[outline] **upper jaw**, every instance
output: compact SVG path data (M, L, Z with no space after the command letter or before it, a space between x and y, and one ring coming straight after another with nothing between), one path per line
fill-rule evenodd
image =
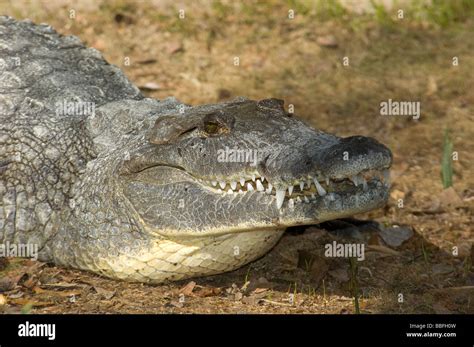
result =
M336 195L353 190L356 194L358 189L363 192L368 190L371 183L376 187L381 187L388 188L390 185L390 176L388 168L379 168L381 169L365 170L355 175L345 177L340 175L336 177L323 176L319 174L307 174L294 179L285 181L272 179L261 175L257 172L250 174L243 174L240 178L232 180L220 179L201 179L197 180L207 189L210 189L213 193L224 195L265 194L274 201L276 207L279 211L283 206L285 202L290 209L300 202L305 203L309 203L322 198L326 198L332 201L336 200Z

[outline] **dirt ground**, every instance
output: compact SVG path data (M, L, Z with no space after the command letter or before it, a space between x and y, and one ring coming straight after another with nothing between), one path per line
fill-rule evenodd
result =
M234 272L157 286L113 281L95 275L22 259L0 259L0 311L10 313L358 313L474 313L473 220L474 194L474 39L474 8L465 1L449 1L424 6L422 0L394 8L377 7L357 14L337 1L286 1L248 2L244 5L228 1L204 1L183 5L172 1L127 2L85 1L73 6L64 1L33 2L0 0L0 13L50 24L61 34L76 35L88 45L99 49L108 61L120 67L149 97L162 98L173 96L189 104L213 103L241 95L256 99L272 97L284 99L286 107L293 105L296 114L318 128L342 136L357 134L374 137L392 149L394 156L391 199L385 208L349 219L288 230L282 240L268 255ZM324 245L333 242L364 242L367 256L362 262L324 256ZM449 129L457 159L453 163L453 188L444 189L440 175L444 129ZM381 116L380 103L388 99L421 102L421 116L418 120L405 116Z

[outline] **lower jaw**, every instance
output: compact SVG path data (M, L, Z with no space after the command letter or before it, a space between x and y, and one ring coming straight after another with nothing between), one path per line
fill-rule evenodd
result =
M280 224L286 227L301 225L306 225L320 223L328 220L347 217L355 214L364 213L384 206L388 200L390 187L380 182L374 181L368 183L366 191L361 187L354 187L354 189L338 192L334 192L305 201L302 199L298 202L291 203L287 196L280 210L275 209L280 215L279 220Z

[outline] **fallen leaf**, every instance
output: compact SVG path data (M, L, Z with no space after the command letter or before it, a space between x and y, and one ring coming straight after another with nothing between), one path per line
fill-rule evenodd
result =
M94 287L94 290L101 296L105 299L108 300L112 298L116 293L116 291L112 291L104 289L105 288L98 287Z
M9 297L12 304L24 306L26 305L30 305L34 307L41 307L54 305L54 303L52 302L44 302L36 301L31 299L25 298L11 299L13 298Z
M221 293L221 288L207 287L201 287L200 290L193 292L193 294L191 295L198 297L206 297L213 296L217 295Z
M179 294L180 293L187 296L191 296L195 287L196 287L196 282L192 281L191 281L184 286L184 287L179 290Z
M269 281L264 277L261 277L256 280L258 281L251 281L251 282L247 289L248 292L252 292L256 290L257 289L270 289L274 288L275 284Z
M265 292L269 290L268 288L257 288L252 292L255 294L260 294Z
M22 284L22 286L26 288L31 289L36 285L38 281L35 277L31 276L30 275Z
M83 284L73 283L44 283L40 286L44 287L48 287L63 288L69 288L82 287L87 286Z
M8 294L8 296L9 298L16 299L20 298L24 296L24 292L18 291L19 292Z
M73 290L65 291L61 290L57 291L53 290L46 290L42 289L39 287L34 287L33 290L34 293L39 295L43 295L56 296L63 297L78 296L82 294L82 291L77 290Z

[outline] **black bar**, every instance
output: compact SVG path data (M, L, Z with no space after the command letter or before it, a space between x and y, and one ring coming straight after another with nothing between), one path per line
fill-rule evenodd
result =
M68 346L72 344L96 345L103 342L107 347L114 343L121 345L128 342L136 346L148 341L150 345L182 345L186 343L201 344L205 343L218 344L255 343L260 340L267 345L272 340L282 343L282 338L292 342L292 346L299 341L307 345L357 344L382 346L395 345L407 345L474 346L474 316L470 315L2 315L0 319L0 347L32 345ZM20 323L25 333L26 321L30 330L33 324L55 324L55 333L54 340L47 337L19 337ZM421 337L407 336L407 333L413 334L448 333L456 336L425 336Z

